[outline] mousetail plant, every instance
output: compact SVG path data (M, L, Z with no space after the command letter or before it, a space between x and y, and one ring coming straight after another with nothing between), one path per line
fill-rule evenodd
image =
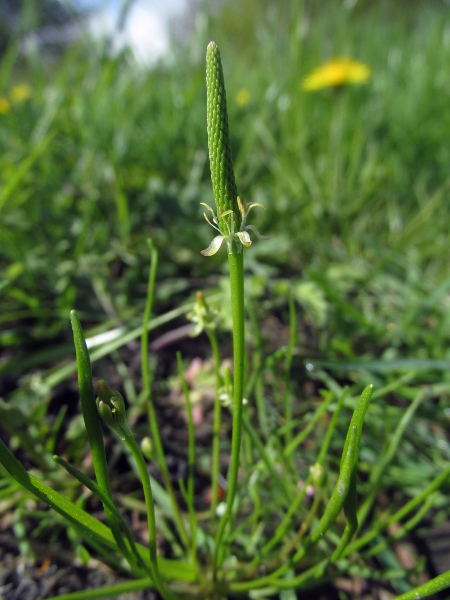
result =
M220 521L216 536L213 562L215 574L220 567L223 555L223 539L227 525L231 523L234 499L236 495L242 428L243 406L245 342L244 338L244 275L243 248L251 245L249 230L253 231L258 238L265 239L271 236L261 236L254 226L245 224L252 207L262 205L254 203L248 205L238 196L232 161L231 147L229 134L226 95L220 54L217 45L211 41L207 47L206 72L207 96L207 130L211 176L216 208L216 213L206 204L202 203L212 216L212 220L204 213L205 220L219 233L202 253L206 257L216 253L225 240L227 247L230 275L231 304L233 328L233 372L234 379L233 390L231 455L228 476L228 489L226 501L226 509Z

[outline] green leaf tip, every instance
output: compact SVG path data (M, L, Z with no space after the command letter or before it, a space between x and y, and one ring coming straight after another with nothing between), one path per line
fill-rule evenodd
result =
M211 175L213 189L217 210L219 229L225 236L228 232L226 225L231 226L231 216L223 217L224 213L231 210L238 230L241 224L241 217L237 201L237 190L233 168L229 133L226 94L220 52L215 42L211 41L207 46L206 65L207 104L207 123L208 141Z

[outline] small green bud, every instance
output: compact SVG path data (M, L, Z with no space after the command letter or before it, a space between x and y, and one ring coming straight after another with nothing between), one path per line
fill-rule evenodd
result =
M147 436L142 439L141 446L141 450L144 456L149 460L153 459L154 453L154 449L152 440Z
M225 218L230 230L232 226L231 213L223 217L221 216L231 210L234 216L234 231L239 231L242 219L237 202L237 189L234 175L229 134L226 96L222 66L219 50L215 42L211 41L207 48L206 67L207 101L207 127L211 177L217 212L217 217L220 230L223 235L230 233L225 223Z
M132 435L131 431L126 420L126 416L125 403L121 394L117 391L112 390L104 380L100 380L97 385L97 391L98 395L97 402L98 411L101 417L109 427L115 431L123 440Z
M310 467L310 473L314 487L319 489L323 487L326 482L327 476L326 472L322 466L323 465L317 464L317 463Z

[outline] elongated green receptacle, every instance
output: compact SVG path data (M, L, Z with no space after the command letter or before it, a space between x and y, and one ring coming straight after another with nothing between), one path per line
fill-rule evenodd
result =
M207 88L207 126L210 166L213 189L216 204L219 227L224 235L228 235L228 230L221 215L230 210L233 210L236 230L240 230L241 216L237 202L237 189L234 176L228 125L227 105L223 73L220 55L217 45L211 41L207 48L207 60L206 78ZM231 227L231 214L224 218Z

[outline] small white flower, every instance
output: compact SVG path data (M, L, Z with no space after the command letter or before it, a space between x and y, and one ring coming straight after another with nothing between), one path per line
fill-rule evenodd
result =
M241 226L239 231L235 231L235 216L233 211L229 210L220 214L228 230L228 234L224 236L218 226L218 220L214 212L211 207L204 203L200 203L212 213L212 223L205 212L203 214L208 224L218 231L220 235L216 236L205 250L201 251L202 256L212 256L219 250L224 240L227 242L228 250L231 254L232 250L232 242L236 244L238 252L242 252L242 246L249 247L252 242L248 231L251 230L260 239L268 239L272 236L262 236L255 227L251 225L246 225L246 219L252 208L256 206L263 208L265 210L264 206L258 203L252 203L247 206L243 200L238 196L237 199L239 210L242 216ZM231 228L224 217L231 214Z

